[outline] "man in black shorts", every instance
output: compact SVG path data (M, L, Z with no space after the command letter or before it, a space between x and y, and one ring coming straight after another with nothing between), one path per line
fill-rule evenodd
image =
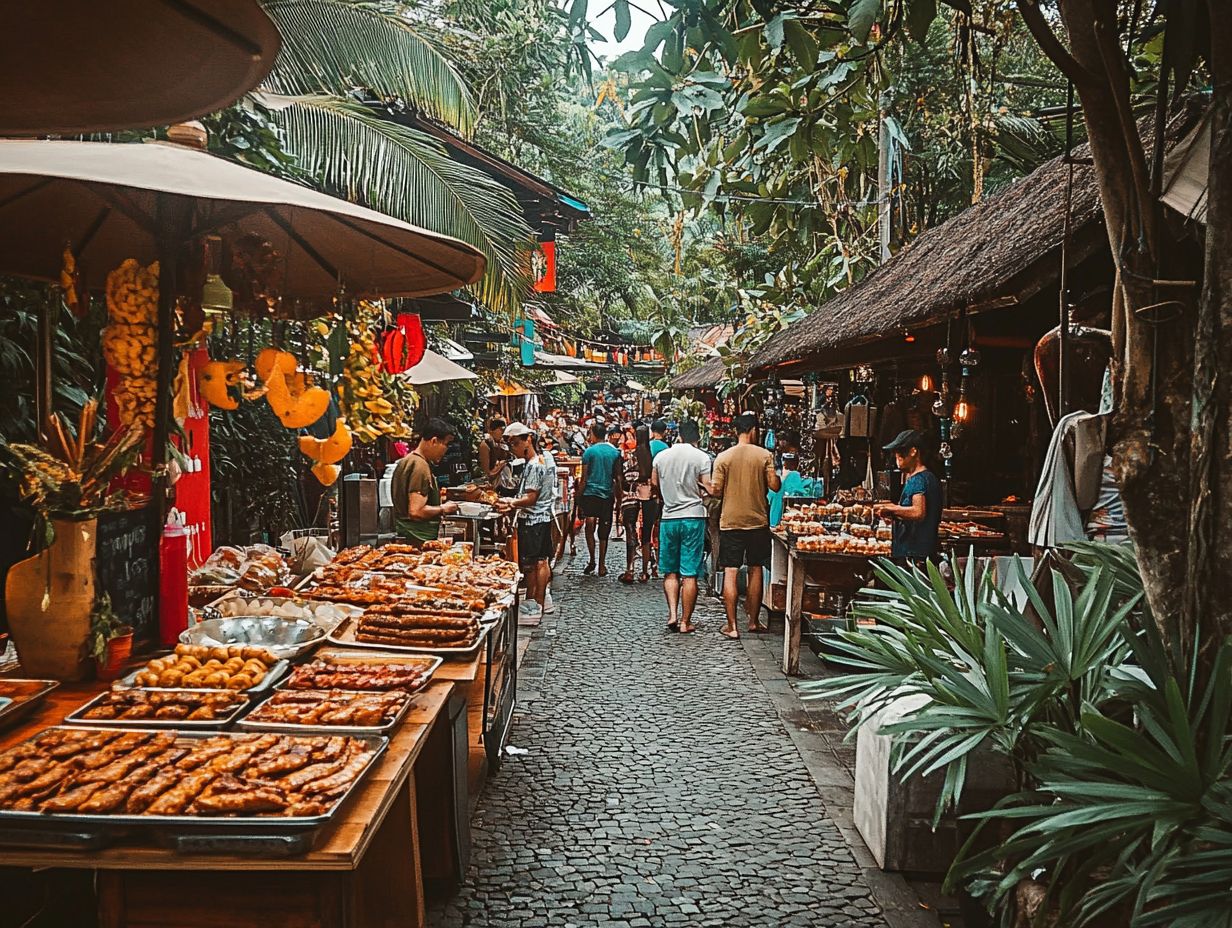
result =
M712 478L713 494L722 498L718 565L724 568L723 593L727 622L722 634L731 639L739 638L737 620L739 567L748 564L746 599L747 630L753 632L764 630L759 622L764 586L764 568L769 567L771 556L768 491L777 491L782 484L770 452L756 443L757 431L755 415L743 412L732 421L739 442L716 457Z
M606 556L613 515L613 496L615 472L621 458L620 452L606 440L606 429L602 423L597 422L592 425L588 439L589 445L582 457L582 468L580 482L582 489L578 508L585 521L585 534L589 555L589 562L583 572L587 574L593 573L597 566L599 576L606 576ZM598 530L598 560L596 563L596 526Z

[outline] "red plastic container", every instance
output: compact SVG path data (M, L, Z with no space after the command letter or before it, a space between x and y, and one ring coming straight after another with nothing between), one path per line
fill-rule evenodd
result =
M174 647L178 642L180 633L188 628L188 533L183 526L165 526L160 545L160 564L159 631L160 643L165 647Z

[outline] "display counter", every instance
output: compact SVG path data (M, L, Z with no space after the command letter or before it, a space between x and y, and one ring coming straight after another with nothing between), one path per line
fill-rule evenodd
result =
M453 743L459 734L465 740L466 714L456 710L455 683L436 678L420 693L381 757L354 790L335 819L321 828L311 850L297 856L280 856L273 845L217 845L217 852L179 850L159 844L175 835L129 835L103 847L89 847L101 839L69 833L57 838L0 826L0 860L10 868L93 870L99 925L103 928L204 928L210 926L328 925L333 926L419 926L425 924L425 883L440 885L460 880L469 842L466 832L467 800L455 787ZM0 734L0 750L61 722L64 716L105 688L105 683L65 685L48 696L22 723ZM10 880L6 909L37 912L47 900L24 897L22 887L36 887L36 881ZM36 841L56 841L44 846L15 846Z

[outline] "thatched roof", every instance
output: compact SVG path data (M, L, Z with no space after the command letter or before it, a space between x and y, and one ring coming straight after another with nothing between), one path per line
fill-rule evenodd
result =
M722 358L714 357L674 378L670 383L671 390L682 391L712 388L718 385L725 377L726 368Z
M924 233L861 281L767 341L749 360L750 371L785 365L831 349L847 347L939 321L964 311L973 312L1021 303L1059 278L1059 254L1063 231L1068 165L1058 156L1029 175ZM1075 246L1070 262L1080 261L1106 242L1094 171L1090 165L1076 164L1074 170L1072 217Z

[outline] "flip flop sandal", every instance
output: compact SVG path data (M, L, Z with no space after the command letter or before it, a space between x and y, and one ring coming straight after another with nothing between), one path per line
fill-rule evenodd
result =
M622 573L619 578L620 582L627 584L631 584L635 581L632 573L625 571L627 572Z
M582 570L583 574L591 574L595 572L596 567L595 563L591 562Z
M730 633L725 630L720 630L720 634L729 639L730 640L739 640L740 636L739 631Z
M647 573L643 572L638 579L638 582L643 583L647 583L650 579Z

